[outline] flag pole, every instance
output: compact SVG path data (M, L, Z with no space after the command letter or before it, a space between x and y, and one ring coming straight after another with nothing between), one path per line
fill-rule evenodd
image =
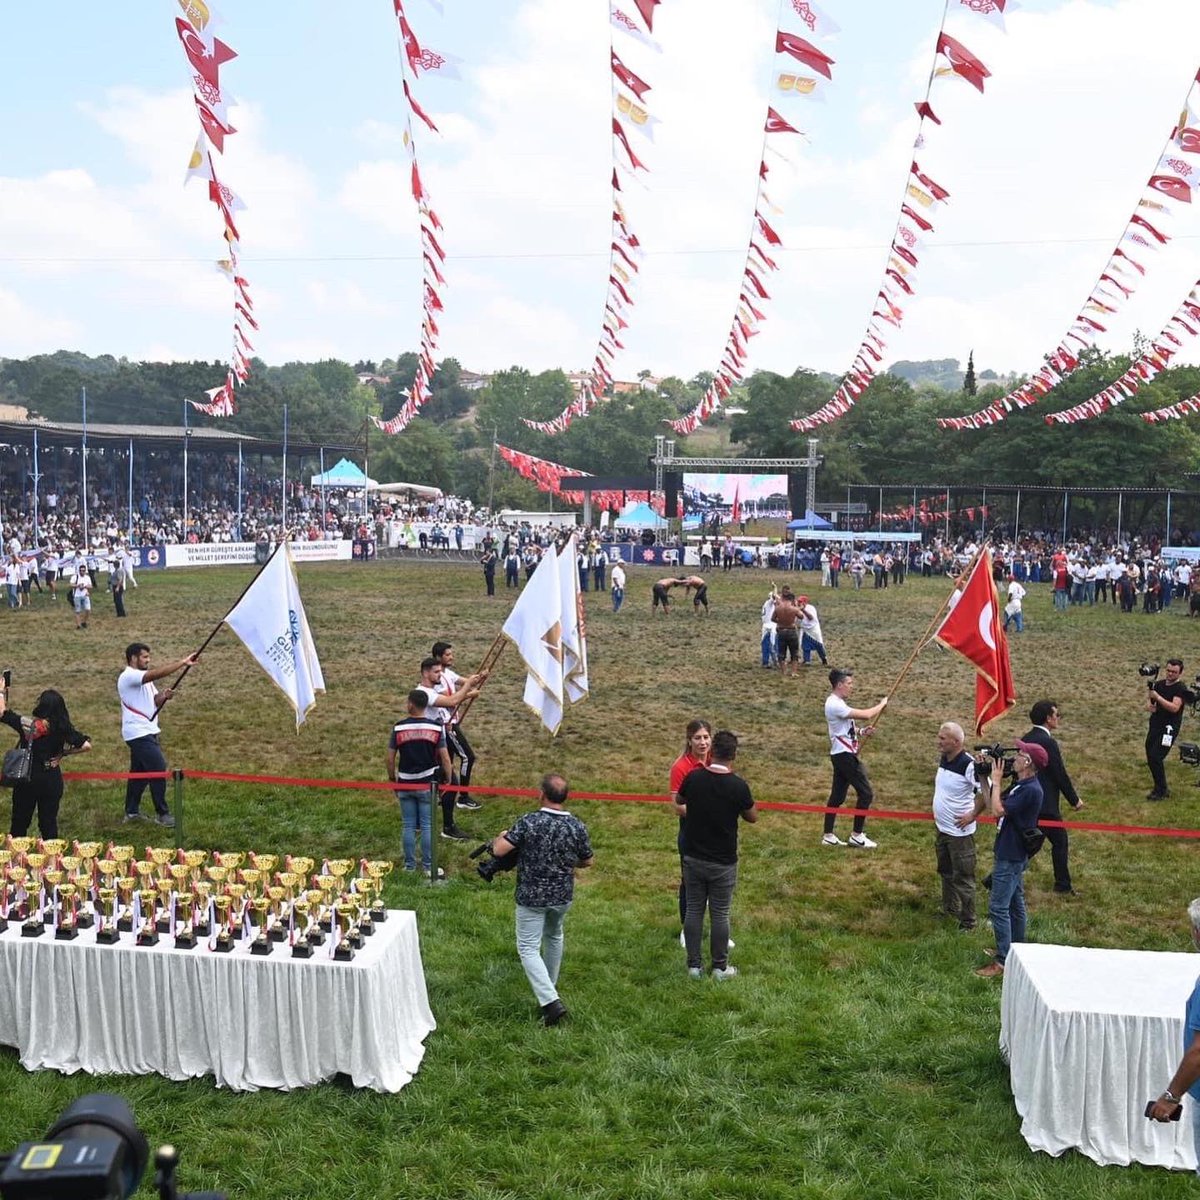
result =
M490 675L508 643L508 639L503 634L499 634L489 648L480 664L478 673L486 672ZM455 722L461 724L477 695L469 697L462 702L455 711ZM486 683L486 679L479 685L480 689Z
M889 703L912 666L922 649L926 646L944 615L957 586L939 608L919 640L886 696ZM990 539L985 538L959 578L969 579L985 551L990 545ZM877 728L882 717L887 711L886 707L875 720L873 727Z
M198 658L214 639L228 617L234 610L270 563L288 541L291 531L287 530L273 552L232 604L210 632L194 655ZM191 668L190 664L185 666L178 676L170 685L170 690L174 691L180 684Z

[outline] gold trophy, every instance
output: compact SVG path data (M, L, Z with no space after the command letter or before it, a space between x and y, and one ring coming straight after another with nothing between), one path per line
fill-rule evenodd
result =
M40 850L53 859L57 860L66 850L69 844L66 839L46 839L41 842Z
M158 879L155 884L158 900L158 915L156 923L156 930L160 933L173 933L170 912L171 899L174 889L172 881L168 879Z
M28 898L27 909L28 915L23 927L22 936L28 937L41 936L32 929L34 922L43 924L44 894L43 874L47 865L47 856L43 853L30 851L25 856L25 864L30 873L27 886Z
M153 923L155 916L155 907L157 899L157 865L151 860L139 860L131 864L134 873L138 878L142 897L143 923L147 920ZM149 915L145 913L146 902L145 895L148 891L154 895ZM141 930L138 930L138 945L143 944L141 940Z
M372 936L375 931L370 909L371 901L371 879L361 877L354 880L351 886L350 893L351 900L355 910L356 920L356 927L361 937Z
M5 873L9 886L9 891L6 898L9 908L7 913L15 919L23 919L28 910L28 896L26 891L28 879L28 869L24 867L11 865L6 868ZM23 899L18 903L16 898L18 890L23 893ZM15 912L12 908L16 905Z
M309 944L313 946L319 946L324 944L326 936L320 924L325 904L325 892L315 889L302 893L303 899L307 900L311 916L311 922L305 936Z
M117 863L118 874L127 875L132 872L125 865L135 858L135 848L127 845L114 845L109 848L107 857Z
M332 908L337 898L335 892L340 894L341 888L339 879L330 873L313 877L323 897L322 903L323 911L319 921L320 928L326 932L332 933Z
M222 865L218 865L205 868L205 874L210 881L217 886L220 887L225 883L230 873L230 869Z
M264 877L263 872L253 868L239 870L238 875L240 882L246 886L249 898L252 902L260 896L262 886L269 877Z
M305 880L312 870L315 864L314 860L310 857L298 856L288 856L286 860L287 871L298 875Z
M182 862L191 870L191 877L194 891L195 884L201 880L201 870L208 858L208 852L200 850L201 851L182 851Z
M58 919L55 934L55 940L72 940L78 937L78 930L75 904L77 892L77 885L69 883L64 883L58 886Z
M159 878L166 878L168 874L168 866L174 861L176 851L172 848L161 848L147 847L147 857L156 867Z
M382 900L382 892L385 878L394 870L394 863L387 860L371 860L366 863L366 871L372 882L372 888L375 898L371 908L371 917L376 924L386 921L386 908Z
M225 852L220 855L220 865L235 873L245 859L245 854L238 852Z
M214 902L218 930L215 942L215 951L220 952L230 952L233 948L233 939L229 929L232 905L232 899L227 895L222 894L215 897Z
M171 879L171 890L178 894L189 891L188 880L192 870L184 863L173 863L168 868L168 872ZM168 918L168 931L174 935L177 930L170 930ZM181 919L177 917L177 927ZM160 932L164 931L160 922ZM190 915L187 922L191 922Z
M213 886L212 882L200 880L194 883L192 889L197 905L197 918L194 922L194 931L198 937L207 937L211 934L210 913L210 902Z
M180 892L175 894L176 916L176 929L174 939L174 945L176 949L193 949L197 944L197 938L194 928L194 908L195 896L189 892Z
M133 894L137 884L136 878L132 876L120 875L115 882L116 888L121 906L116 923L116 929L112 931L112 937L104 939L106 944L115 943L118 939L116 935L119 932L130 932L133 928L133 917L132 910Z
M98 889L99 909L97 916L97 925L96 940L98 944L112 944L120 939L111 915L116 893L115 887L102 886Z
M289 898L288 889L282 886L272 886L265 889L265 893L270 902L270 923L266 934L272 942L283 942L287 936L283 926L282 906Z
M279 863L279 856L272 854L259 854L251 852L248 856L253 868L262 872L265 876L269 877Z
M137 933L136 944L140 946L153 946L157 944L159 939L158 931L155 924L156 904L158 897L157 889L150 887L145 887L137 892L140 901L142 910L142 924Z
M331 936L335 939L336 946L334 957L335 961L349 962L353 960L355 952L349 933L351 925L349 913L344 911L340 900L334 902L331 912L332 928ZM343 932L343 920L346 928Z
M7 840L7 848L11 850L16 856L24 856L36 846L36 839L31 837L16 837L10 835Z
M267 923L270 900L265 896L256 896L250 902L250 907L253 914L252 922L257 928L257 933L251 943L250 950L253 955L269 955L273 949L267 930Z
M247 889L246 884L227 884L226 891L232 902L234 915L230 929L231 936L236 940L240 940L243 936L244 906Z
M311 958L313 951L307 935L309 914L311 906L307 897L302 897L292 901L292 919L296 924L299 930L298 935L292 944L292 958Z

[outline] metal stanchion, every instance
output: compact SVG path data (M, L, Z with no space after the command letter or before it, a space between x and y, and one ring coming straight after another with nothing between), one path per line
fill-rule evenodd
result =
M177 768L172 771L173 785L173 807L175 819L175 844L177 848L182 846L184 833L184 770Z
M430 781L430 793L431 799L429 819L430 845L430 871L428 883L431 887L437 884L438 859L437 848L439 837L437 829L437 816L439 808L439 788L436 779ZM422 836L424 832L422 828L421 832Z

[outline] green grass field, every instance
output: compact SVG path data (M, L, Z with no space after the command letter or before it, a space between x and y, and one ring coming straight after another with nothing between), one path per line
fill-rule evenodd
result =
M296 1093L228 1094L211 1082L26 1074L12 1049L0 1051L8 1142L39 1135L73 1097L98 1089L126 1095L152 1142L172 1141L184 1153L180 1184L245 1197L646 1197L1166 1197L1193 1193L1194 1179L1157 1170L1101 1168L1074 1154L1055 1161L1026 1149L998 1053L999 986L973 977L991 933L958 934L939 922L930 824L874 821L875 853L822 849L818 816L768 813L742 833L742 862L733 918L737 980L690 982L677 941L675 819L663 806L585 801L574 807L591 828L597 865L579 879L560 987L574 1019L561 1029L542 1029L512 943L512 877L485 887L465 859L473 843L437 842L450 882L432 889L399 872L389 877L388 905L417 910L432 1007L439 1023L417 1078L396 1097L355 1091L339 1082ZM707 621L685 609L651 620L648 570L631 570L625 611L614 617L607 596L587 596L593 693L551 741L519 701L524 672L511 649L468 718L480 785L534 786L544 770L561 769L576 789L662 793L688 719L701 715L742 735L738 767L760 800L824 802L829 774L820 667L789 681L757 665L766 572L713 574ZM434 638L449 637L469 670L496 636L511 599L486 600L475 568L387 563L301 567L301 588L330 689L297 736L286 704L229 631L222 631L167 712L163 740L173 766L257 773L381 780L388 730ZM1062 706L1064 754L1093 820L1191 826L1199 795L1187 770L1171 760L1172 802L1147 804L1140 660L1183 654L1189 679L1200 666L1198 626L1176 611L1153 617L1098 608L1055 614L1044 586L1026 599L1027 631L1012 640L1019 709L992 728L1000 739L1023 733L1029 703L1048 694ZM32 611L0 614L14 710L27 712L41 687L60 687L97 750L79 768L125 770L114 684L128 640L149 641L159 662L196 648L249 579L248 568L141 574L122 622L98 599L91 629L76 633L68 605L35 595ZM1038 856L1028 879L1031 938L1068 944L1186 950L1186 904L1200 889L1193 842L1081 832L1071 840L1078 901L1051 895L1048 855ZM185 802L187 846L399 859L399 812L388 793L188 783ZM865 753L881 809L927 809L941 720L971 722L974 680L966 663L933 647L921 656ZM900 589L820 591L812 574L801 579L819 605L832 662L856 667L861 703L886 691L948 589L944 581L911 580ZM64 837L122 837L120 784L70 785L60 820ZM527 804L493 798L461 823L480 838L501 830ZM980 834L981 862L990 860L990 830Z

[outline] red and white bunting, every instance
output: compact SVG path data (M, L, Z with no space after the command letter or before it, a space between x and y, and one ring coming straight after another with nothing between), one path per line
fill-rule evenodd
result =
M1180 401L1175 404L1140 414L1141 418L1148 423L1156 423L1182 419L1186 416L1200 413L1200 393Z
M775 93L773 89L766 108L758 167L758 188L737 302L716 375L696 406L683 417L668 422L675 433L686 436L717 411L734 384L743 380L749 340L758 334L766 315L758 305L771 298L762 278L778 270L778 263L764 248L762 242L773 248L782 246L782 240L763 213L773 209L765 190L771 167L767 160L772 135L803 135L790 113L786 119L774 106ZM786 58L793 58L831 82L834 59L806 38L813 35L832 36L839 29L820 9L804 0L792 0L790 13L784 8L774 38L776 55L772 63L773 86L796 95L815 95L814 89L796 87L797 76L787 69ZM787 27L795 18L801 22L802 32ZM790 80L785 90L783 80Z
M433 133L440 132L435 122L418 101L412 85L422 75L448 79L460 79L458 58L432 50L419 42L405 11L404 0L393 0L400 40L402 89L406 104L404 140L410 159L410 188L417 209L422 255L422 317L415 378L405 395L405 402L394 416L385 421L372 417L373 424L385 433L395 435L404 431L430 396L431 382L436 370L435 357L441 335L436 314L445 311L440 291L447 285L443 270L447 257L438 236L443 228L421 176L413 121L414 117Z
M947 77L964 79L982 93L991 71L964 43L946 32L945 24L952 11L995 20L997 9L1001 19L1009 0L962 0L961 4L947 5L935 44L934 60L925 95L915 106L919 120L911 164L905 183L901 206L880 285L863 338L833 398L815 412L789 422L793 430L807 433L848 413L868 387L887 347L888 326L901 330L905 315L903 303L916 294L920 252L925 235L935 232L932 218L950 198L950 192L921 168L916 156L926 145L926 128L944 124L932 107L931 96L936 81ZM800 58L795 48L784 46L788 53Z
M1142 260L1171 239L1143 211L1170 216L1173 212L1170 201L1188 203L1195 185L1194 164L1181 156L1187 152L1182 141L1186 128L1182 123L1173 127L1158 163L1122 235L1067 332L1032 379L980 410L961 416L937 418L939 427L954 430L981 429L1003 422L1011 412L1034 405L1079 366L1078 349L1095 345L1096 335L1107 331L1107 324L1096 317L1114 315L1133 294L1148 271ZM1112 406L1113 396L1100 408L1102 393L1079 407L1094 417ZM1183 111L1187 114L1200 86L1200 72L1190 83ZM1061 412L1047 419L1051 423L1073 423Z
M233 341L224 384L207 391L209 402L188 401L197 410L213 417L230 416L237 412L236 386L249 376L249 363L239 342L241 320L258 329L248 284L239 267L240 235L233 215L246 207L242 199L218 178L211 152L223 153L225 138L237 133L228 116L229 98L221 89L220 68L237 57L236 52L212 33L218 21L210 5L192 0L178 0L184 16L175 18L176 32L188 63L200 130L187 165L185 184L196 178L207 184L209 198L221 215L228 257L219 261L218 266L234 285Z
M605 396L605 391L613 382L610 365L618 350L625 349L618 332L629 327L632 309L636 304L635 283L643 253L621 199L624 192L621 182L650 169L639 153L646 154L644 145L634 146L627 129L653 144L658 119L650 113L646 94L653 89L644 70L631 68L624 59L625 45L618 51L614 35L610 31L609 46L612 78L611 155L612 214L608 279L596 352L588 371L589 379L580 386L575 400L560 413L545 422L522 417L525 426L552 436L565 432L575 419L585 417ZM661 48L651 35L656 8L662 0L631 0L640 20L615 0L610 0L610 21L612 28L628 35L633 42L661 52Z

